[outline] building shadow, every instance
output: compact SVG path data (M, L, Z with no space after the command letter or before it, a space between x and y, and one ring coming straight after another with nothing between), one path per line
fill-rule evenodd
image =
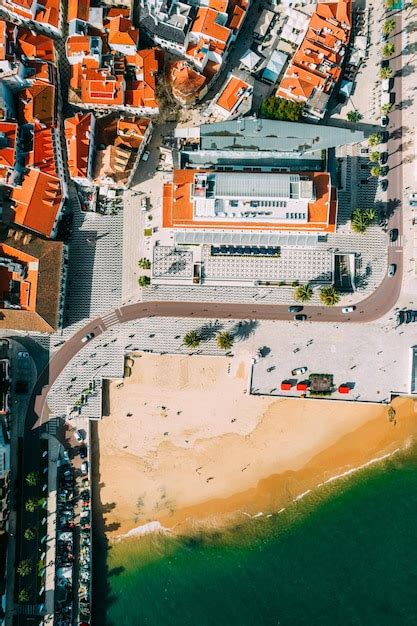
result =
M111 575L121 574L121 568L114 568L110 572L108 564L108 558L110 547L106 533L109 529L105 523L104 515L107 509L101 500L100 487L100 452L97 422L92 421L90 430L91 464L92 498L93 544L93 561L92 574L93 578L92 593L92 615L93 623L102 626L114 626L108 616L109 609L116 599L112 594L109 581Z
M64 316L64 327L68 326L86 318L90 318L91 306L91 288L93 279L95 255L96 255L97 231L91 230L82 231L77 228L78 231L76 237L70 242L69 252L68 279L66 285L66 308ZM83 247L82 266L80 263L80 255L75 253L75 249L81 246Z

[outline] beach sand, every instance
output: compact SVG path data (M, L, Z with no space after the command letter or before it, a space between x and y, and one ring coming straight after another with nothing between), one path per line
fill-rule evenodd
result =
M104 506L106 526L111 527L108 538L115 539L139 527L154 529L162 526L180 534L239 521L250 515L275 513L302 494L329 479L410 444L417 431L417 416L412 399L397 398L393 403L396 413L394 422L389 420L387 406L321 400L292 400L253 396L247 393L250 358L244 358L144 354L136 358L131 375L120 388L115 382L110 383L110 413L99 424L101 502Z

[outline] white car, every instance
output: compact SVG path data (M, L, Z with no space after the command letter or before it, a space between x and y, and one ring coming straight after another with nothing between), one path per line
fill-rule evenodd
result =
M85 461L81 464L81 471L83 474L87 474L88 472L88 463L89 462Z
M29 353L25 351L21 351L17 353L17 357L21 359L25 359L29 358Z
M347 314L352 312L355 311L356 307L357 306L350 306L342 308L342 313Z
M142 159L143 161L147 161L149 159L150 153L149 151L145 151L142 156Z
M91 340L95 336L94 333L89 333L82 337L81 341L82 343L86 343Z
M299 375L306 373L308 369L306 366L304 366L302 367L293 369L292 372L292 376Z
M74 433L74 437L78 442L82 442L84 439L84 435L82 431L78 430L77 429Z

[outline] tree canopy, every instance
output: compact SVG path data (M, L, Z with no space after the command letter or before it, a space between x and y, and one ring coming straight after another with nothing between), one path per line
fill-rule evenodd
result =
M183 339L183 344L188 348L196 348L200 345L201 341L201 337L199 333L194 330L192 330L187 333L186 334Z
M376 217L376 212L373 208L367 209L356 208L353 212L351 218L351 226L353 231L359 233L364 233L370 224L371 225L375 221Z
M313 291L312 287L308 284L304 284L297 287L294 292L294 296L295 300L303 302L307 302L311 299L313 295Z
M262 117L269 119L279 120L298 121L301 116L304 104L295 102L278 97L270 96L262 101L261 109L260 113Z
M336 288L332 285L321 288L320 293L320 298L321 302L327 306L332 306L338 303L340 299L340 295Z
M227 331L223 331L223 332L218 333L216 340L217 344L219 348L224 350L227 351L231 349L234 343L234 339L233 334Z

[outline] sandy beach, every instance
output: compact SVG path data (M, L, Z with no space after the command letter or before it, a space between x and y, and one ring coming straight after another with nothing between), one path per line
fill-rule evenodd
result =
M394 400L395 420L389 421L387 406L344 402L276 399L248 395L246 391L249 372L249 357L217 357L143 354L136 357L131 376L120 387L114 381L110 385L110 414L99 423L101 501L105 509L105 524L113 528L108 537L115 539L141 526L155 531L162 526L179 533L241 521L248 515L275 513L302 494L329 479L410 444L417 431L417 413L412 399Z

